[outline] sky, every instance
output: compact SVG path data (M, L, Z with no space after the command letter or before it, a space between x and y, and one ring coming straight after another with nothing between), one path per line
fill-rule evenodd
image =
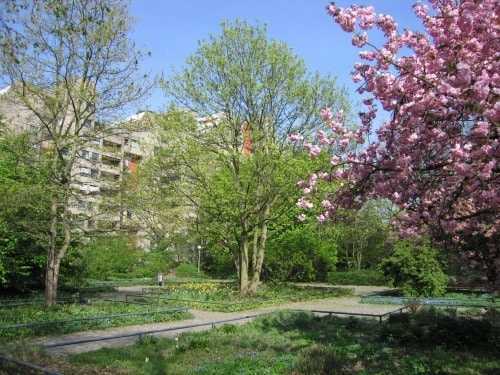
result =
M298 56L304 59L310 71L337 77L339 85L346 87L350 93L352 100L356 102L355 85L351 82L350 74L354 63L359 61L358 49L351 45L350 35L342 31L326 13L325 8L329 2L324 0L161 0L131 0L131 13L135 20L132 36L138 47L151 52L151 56L144 61L144 68L147 72L169 76L173 69L181 69L187 57L195 52L199 41L206 39L209 35L218 34L220 30L220 23L225 20L241 19L254 24L266 24L270 38L286 42ZM386 13L392 15L401 28L421 29L421 25L414 15L412 9L413 0L368 0L367 4L373 5L378 13ZM165 108L167 100L160 89L156 89L146 101L141 109L160 110ZM350 6L351 1L342 0L335 3L340 6Z

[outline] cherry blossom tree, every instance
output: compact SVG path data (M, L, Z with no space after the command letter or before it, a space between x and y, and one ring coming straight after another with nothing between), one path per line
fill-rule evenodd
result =
M500 283L500 177L499 173L500 89L500 7L497 0L431 0L426 3L414 4L414 13L423 22L424 32L401 30L391 16L377 13L372 6L337 7L333 2L326 11L344 31L352 34L352 45L364 49L359 54L362 62L355 64L352 79L360 84L357 91L362 95L364 105L358 129L353 130L345 125L343 114L324 109L321 113L327 129L317 134L316 141L310 143L298 135L290 137L292 141L302 142L313 158L325 147L332 151L331 170L313 173L308 181L300 183L305 195L296 204L305 209L312 209L314 188L319 178L342 185L341 191L322 200L320 222L335 217L337 209L358 207L370 198L388 198L401 209L397 222L403 236L427 234L444 248L457 250L466 264L481 269L497 291ZM380 108L390 113L390 119L377 126L374 121ZM370 42L373 32L381 32L385 39L379 47Z

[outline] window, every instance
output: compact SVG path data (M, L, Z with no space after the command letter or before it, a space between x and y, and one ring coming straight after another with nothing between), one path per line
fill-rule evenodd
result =
M95 178L99 177L98 176L98 170L96 169L91 169L90 172L90 177Z
M89 155L89 151L85 150L84 149L81 153L81 157L84 159L87 159L88 161Z
M99 157L99 154L95 152L92 152L91 159L94 161L98 161Z
M132 212L128 210L126 212L128 220L129 219L133 218L132 217Z
M85 177L89 177L91 176L91 172L90 169L86 168L81 168L79 174L80 176Z

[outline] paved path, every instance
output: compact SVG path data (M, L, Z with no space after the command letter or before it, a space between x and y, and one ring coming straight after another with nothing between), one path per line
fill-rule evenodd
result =
M396 309L400 306L388 305L379 305L361 304L359 297L344 297L283 304L245 311L228 313L190 310L193 318L187 320L120 327L101 330L78 332L55 337L48 337L37 339L35 343L44 347L54 345L63 344L76 341L110 337L120 335L138 333L154 330L173 328L191 325L209 323L224 320L269 313L276 311L289 309L310 310L322 310L355 313L382 314ZM107 347L116 347L130 345L136 341L138 336L83 343L65 346L46 347L47 351L55 355L62 355L80 353L92 351ZM196 327L158 333L154 336L167 337L174 337L184 332L200 331L210 329L211 325ZM249 321L254 317L242 320L230 324L242 324ZM366 291L362 289L356 292Z

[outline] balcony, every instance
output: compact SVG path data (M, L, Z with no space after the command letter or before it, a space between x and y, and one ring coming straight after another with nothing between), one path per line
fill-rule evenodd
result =
M143 153L142 149L141 148L138 143L129 143L124 146L124 151L126 154L130 154L132 157L136 156L142 157Z
M121 155L122 148L121 144L110 142L106 140L103 140L103 145L102 143L101 149L103 156L106 155L110 157L119 157L119 155Z

